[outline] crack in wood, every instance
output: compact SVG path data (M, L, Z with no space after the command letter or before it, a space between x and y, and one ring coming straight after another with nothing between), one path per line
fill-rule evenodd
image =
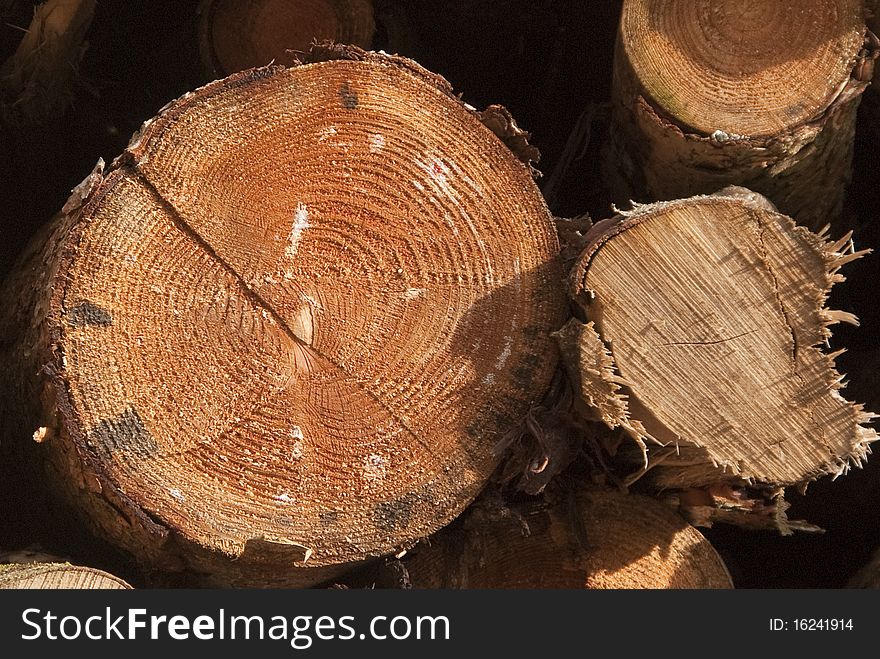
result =
M127 165L139 182L144 185L158 201L180 231L190 238L235 281L246 299L257 308L265 311L278 325L284 334L292 343L297 352L305 356L305 360L296 359L294 363L311 370L313 361L317 363L321 362L340 373L362 393L371 399L418 443L430 454L432 450L425 440L402 418L353 374L321 352L298 337L287 322L274 308L271 304L249 286L244 279L232 265L216 252L213 246L186 221L174 205L164 197L139 167L137 162L133 160ZM295 379L296 373L293 373L291 379Z

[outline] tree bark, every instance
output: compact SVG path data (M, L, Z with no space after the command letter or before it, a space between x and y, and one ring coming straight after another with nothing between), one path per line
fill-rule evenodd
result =
M860 97L870 78L864 64L873 57L873 47L866 38L862 0L766 0L750 4L747 12L734 0L720 3L648 0L628 0L624 4L616 48L613 90L612 136L605 160L606 178L618 206L631 200L650 202L711 193L727 185L743 185L767 196L784 213L815 230L830 222L841 222L844 194L850 175L856 112Z
M296 58L308 52L313 42L331 41L366 48L370 46L375 30L372 0L202 0L199 10L200 18L200 46L203 61L213 76L222 77L237 71L273 63L290 65L295 62Z
M96 0L48 0L38 6L26 33L14 55L0 66L0 115L6 124L17 127L39 124L62 115L73 98L79 63L87 47L85 38L94 14Z
M558 334L566 367L587 413L633 438L632 450L621 452L633 469L629 483L646 474L655 491L682 492L681 504L702 515L717 507L765 514L769 523L788 531L779 505L765 505L778 498L779 487L804 484L826 474L839 475L866 459L869 443L878 439L874 430L864 425L875 416L840 396L842 376L834 369L835 354L827 354L819 348L830 336L829 324L857 321L851 314L824 308L831 285L844 280L837 270L864 253L847 251L848 235L834 244L798 225L774 209L766 199L741 188L729 188L715 195L648 205L595 225L585 237L586 245L571 274L571 292L581 313ZM762 485L767 502L755 503L747 492Z
M685 589L733 587L725 565L708 541L668 506L648 497L582 489L568 493L551 504L532 502L509 508L494 509L475 506L455 528L443 531L426 543L420 544L403 561L413 588L490 588Z
M873 35L875 39L873 41L876 47L877 42L875 38L880 38L880 2L877 0L866 0L867 16L867 27ZM873 70L873 81L871 87L875 93L880 93L880 68L876 63L877 53L875 49L871 66Z
M519 161L503 140L525 152L522 133L499 108L481 115L458 101L445 81L402 59L338 48L322 62L290 69L272 67L240 73L186 95L145 125L107 172L99 164L7 283L0 336L15 338L0 345L0 356L11 374L1 411L9 444L31 446L47 463L47 477L100 534L154 569L186 570L211 585L310 585L329 578L357 561L398 551L454 519L477 494L499 462L492 447L546 391L557 364L551 333L565 321L556 230L527 164Z
M31 564L10 564L0 565L0 589L131 589L130 585L115 576L93 568L57 563L33 563Z

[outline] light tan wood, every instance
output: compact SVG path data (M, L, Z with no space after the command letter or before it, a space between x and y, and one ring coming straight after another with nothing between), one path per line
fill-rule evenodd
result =
M816 230L829 222L839 222L845 188L850 175L856 108L869 79L862 65L873 56L866 44L863 0L625 0L615 55L612 143L606 154L605 171L617 204L674 199L713 192L727 185L744 185L769 197L782 211Z
M59 563L34 563L30 564L12 564L0 565L0 589L131 589L131 586L124 581L108 573L92 568Z
M839 268L863 254L848 251L848 236L834 243L797 225L759 196L742 189L727 189L716 195L636 207L633 211L595 225L571 277L572 292L588 323L573 319L560 335L574 387L606 425L623 428L643 449L634 457L652 468L651 477L658 489L704 487L723 481L786 486L803 483L827 474L839 475L866 459L869 444L878 438L873 428L865 425L875 416L843 398L834 357L822 348L834 322L857 322L851 314L824 308L831 285L844 280Z
M552 504L523 504L499 513L477 508L468 513L460 530L445 531L417 547L404 560L413 588L575 588L602 589L663 589L732 588L732 582L723 562L709 542L668 506L648 497L610 492L584 490L564 496Z
M368 48L375 32L372 0L203 0L199 8L200 18L200 45L203 61L215 75L222 76L249 68L273 63L290 64L300 55L308 51L312 43L328 41Z

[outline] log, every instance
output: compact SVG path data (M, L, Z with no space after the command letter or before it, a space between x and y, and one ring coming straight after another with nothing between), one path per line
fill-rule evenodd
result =
M92 568L61 563L33 563L29 564L0 564L0 589L132 589L128 583L106 572Z
M462 104L445 81L406 59L337 48L312 65L249 69L178 99L145 125L107 172L99 163L6 284L0 336L17 336L0 347L0 357L14 375L0 405L9 444L37 444L50 469L47 477L99 533L153 569L188 570L212 585L312 585L361 560L397 551L452 521L478 493L498 463L492 447L547 390L558 359L551 331L562 325L566 311L555 226L528 168L502 141L522 146L523 135L498 107L481 114ZM480 121L511 134L498 137Z
M733 588L731 578L722 560L708 541L668 506L648 497L617 492L578 489L552 503L530 502L507 509L488 509L474 506L458 528L442 532L428 542L420 544L403 560L412 588L513 588L662 589Z
M711 193L727 185L742 185L768 197L783 212L816 231L829 222L840 222L846 184L850 178L856 113L861 94L869 82L874 47L866 35L862 0L764 0L750 3L746 10L739 1L679 0L625 0L619 27L614 63L612 137L604 159L605 177L618 206L632 200L651 202Z
M87 47L85 38L91 23L96 4L95 0L47 0L36 8L31 22L15 53L0 66L0 117L7 125L18 127L38 125L62 115L73 99L79 63Z
M643 206L596 224L585 236L586 244L570 276L570 290L580 313L557 334L569 375L585 414L625 433L638 444L630 443L628 485L646 474L655 491L683 491L682 503L701 515L714 507L764 514L769 524L788 531L780 506L754 503L746 487L764 485L767 500L778 499L779 487L805 484L823 475L839 475L866 459L869 444L878 438L873 428L864 425L876 416L841 397L842 377L835 369L835 357L820 348L831 336L829 326L840 321L857 323L853 314L824 308L831 286L844 280L838 269L869 251L852 252L848 235L834 243L794 223L762 197L742 188L728 188L714 195Z
M275 63L288 65L294 62L297 56L309 51L311 43L328 41L368 48L372 41L375 30L372 0L202 0L199 9L199 33L201 56L210 73L217 78L249 68Z

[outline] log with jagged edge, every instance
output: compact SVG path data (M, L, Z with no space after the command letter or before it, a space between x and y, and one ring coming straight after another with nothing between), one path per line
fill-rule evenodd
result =
M842 377L835 369L834 357L820 348L830 337L829 325L840 321L857 322L851 314L824 308L831 285L844 280L838 269L865 254L844 249L851 243L847 235L834 243L798 225L774 209L766 199L741 188L728 188L717 194L643 206L595 225L585 236L586 245L570 276L571 293L581 313L557 335L574 389L578 392L583 412L631 436L629 484L641 477L655 489L675 498L696 523L711 524L713 519L737 520L746 525L770 525L789 531L779 488L805 484L823 475L840 475L864 460L877 433L865 424L875 416L841 397Z
M666 200L714 192L727 185L743 185L767 196L780 210L816 231L829 222L840 222L846 184L850 177L855 119L860 96L872 77L874 43L866 34L863 0L763 0L744 6L737 0L714 2L707 0L625 0L619 28L614 68L612 138L604 160L605 176L617 204Z
M0 589L130 589L130 584L106 572L92 568L64 563L30 563L28 564L0 564Z
M372 0L202 0L199 10L199 32L201 56L208 70L214 75L220 77L249 68L273 63L292 64L297 56L309 50L312 43L329 41L366 48L370 46L375 30L374 13Z
M10 367L1 403L5 446L32 445L47 464L42 480L59 491L97 532L156 570L184 570L213 585L308 585L329 578L356 561L396 551L448 524L476 496L498 463L492 447L547 390L558 356L551 333L565 321L566 306L554 224L527 165L504 142L526 154L523 133L500 107L480 114L459 101L445 81L407 60L347 48L315 54L326 60L290 69L271 67L242 72L186 95L146 123L108 172L100 167L76 190L62 213L36 242L6 284L0 357Z
M665 504L648 497L611 491L575 489L549 503L532 501L508 507L485 506L480 502L469 510L461 521L414 548L403 560L409 583L414 588L517 588L662 589L732 588L731 578L721 558L705 538Z

